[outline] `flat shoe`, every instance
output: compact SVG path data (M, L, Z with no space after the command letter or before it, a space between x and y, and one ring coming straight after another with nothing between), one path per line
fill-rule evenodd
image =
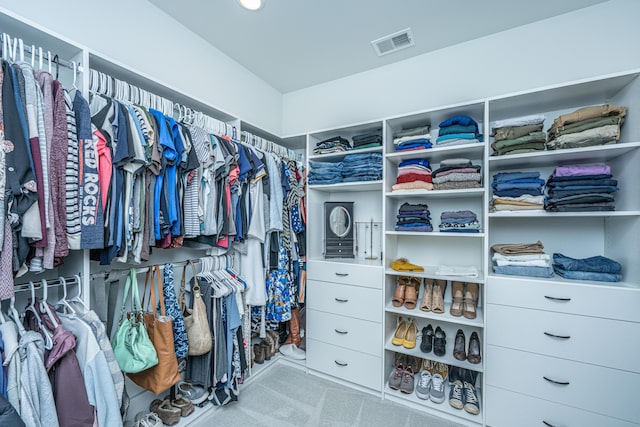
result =
M430 323L428 326L422 329L422 339L420 349L423 353L431 353L433 345L434 332Z
M466 360L467 356L465 351L466 339L464 333L461 329L458 329L455 339L454 344L454 349L453 354L455 359L462 361Z
M433 350L435 355L441 357L446 354L446 333L438 326L435 331L434 335L434 339Z

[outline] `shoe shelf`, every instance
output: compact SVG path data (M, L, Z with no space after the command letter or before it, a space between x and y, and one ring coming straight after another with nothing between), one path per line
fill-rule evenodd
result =
M325 154L312 154L308 156L309 160L314 161L329 161L342 160L346 155L353 154L359 154L374 153L378 152L381 153L384 147L380 146L378 147L374 147L363 149L357 149L341 152Z
M331 184L313 185L309 185L308 188L310 190L322 191L327 192L353 192L376 191L380 191L382 188L382 180L375 181L365 181L357 182L339 183Z
M417 299L418 305L415 309L408 309L403 306L399 307L394 307L390 301L386 306L384 310L388 313L398 314L404 318L420 318L432 320L435 322L446 322L459 325L465 325L479 328L483 328L483 320L484 314L481 307L477 307L476 310L477 315L475 319L469 319L462 316L453 316L449 313L450 303L445 300L445 312L440 314L431 312L426 312L419 309L419 304L421 300L422 295ZM423 287L421 287L421 292L424 292Z
M481 411L479 414L475 415L469 413L463 409L456 409L450 405L448 400L451 387L446 379L444 383L445 399L442 403L436 403L430 400L424 400L419 398L414 392L410 394L404 393L398 390L394 390L390 388L387 381L384 389L385 397L389 397L391 400L395 400L400 402L404 402L408 401L415 404L452 415L475 423L482 424L483 417ZM482 408L482 398L480 390L476 388L480 408ZM418 379L418 374L415 374L415 380L417 384Z
M490 170L493 172L498 169L507 169L530 168L549 166L570 162L571 163L581 163L585 162L594 163L604 163L635 150L640 147L640 142L628 142L624 143L579 148L555 150L500 156L489 157L488 159Z
M481 284L485 282L483 273L479 270L478 277L462 276L446 276L437 274L438 266L424 266L424 272L401 272L388 268L384 271L386 275L397 276L405 276L426 278L450 281L456 281L476 283Z
M484 194L484 188L472 188L468 189L446 190L402 190L385 193L386 197L393 198L397 198L416 197L448 199L449 198L474 197L482 197ZM314 186L310 186L312 189Z
M392 230L394 231L386 231L385 234L387 235L404 236L417 236L434 237L457 238L482 238L486 236L483 232L479 233L466 233L444 232L424 232L398 231Z
M440 147L436 146L430 149L416 150L387 153L385 157L389 161L397 165L404 160L420 158L428 158L431 164L442 162L442 160L454 157L459 157L475 159L483 157L485 145L484 143L473 143L464 145L444 146Z
M476 364L472 364L467 361L461 361L454 358L453 353L455 338L455 334L451 335L447 335L446 351L444 356L440 357L434 354L433 350L428 353L424 353L420 350L421 334L419 329L416 345L416 347L412 349L408 349L401 345L396 345L392 344L393 334L388 338L385 344L385 349L391 351L409 355L424 359L427 359L447 364L452 366L456 366L478 372L483 372L483 363ZM468 346L468 337L465 342L465 346Z

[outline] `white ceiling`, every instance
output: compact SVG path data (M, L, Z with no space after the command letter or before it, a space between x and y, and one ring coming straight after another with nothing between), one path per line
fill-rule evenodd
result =
M234 0L148 0L155 5L283 93L289 92L374 68L421 54L589 6L607 0L343 0L266 0L262 9L256 12L246 11ZM416 46L378 58L370 43L373 39L411 27ZM544 54L539 50L531 54Z

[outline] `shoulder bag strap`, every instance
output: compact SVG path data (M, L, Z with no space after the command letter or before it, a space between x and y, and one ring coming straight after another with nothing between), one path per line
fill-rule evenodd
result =
M155 283L152 282L152 288L158 287L158 293L160 308L160 313L162 316L166 316L165 302L164 297L164 293L162 283L160 278L161 274L159 265L154 265L155 275ZM156 306L154 303L154 309Z
M132 274L135 278L135 272L131 271L130 272L127 276L122 301L120 318L118 324L121 324L124 318L124 316L126 309L126 304L128 297L129 290L131 287L131 283L132 279L131 278ZM134 306L133 297L132 298L132 309L135 310Z

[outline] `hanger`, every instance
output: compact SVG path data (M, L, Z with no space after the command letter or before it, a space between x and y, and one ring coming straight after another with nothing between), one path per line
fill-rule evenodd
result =
M46 312L50 318L52 323L53 323L54 329L58 329L59 325L54 316L47 301L48 299L48 285L46 280L42 278L41 284L43 291L43 297L40 301L40 312Z
M23 63L24 61L24 43L22 39L19 39L18 42L20 58L20 63Z
M90 309L89 308L81 297L82 291L82 283L80 275L75 274L74 278L78 286L78 293L73 297L68 300L69 303L77 303L82 307L83 307L86 312L90 311Z
M59 76L59 59L58 54L55 54L53 60L53 61L56 65L56 72L55 79L58 80Z
M76 312L67 300L67 285L66 280L62 275L59 279L59 280L62 284L63 290L63 294L62 299L59 300L55 305L56 307L61 306L69 310L72 314L76 314Z
M18 329L19 336L20 336L24 335L26 331L23 325L17 310L16 311L15 304L15 296L12 296L10 302L10 306L7 313L9 317L13 320L16 325Z
M35 45L31 45L31 68L35 70L36 49Z
M42 47L38 47L39 60L39 64L38 69L41 70L43 69L44 53Z
M48 70L49 74L52 74L52 61L51 52L49 51L47 51L48 65Z
M73 80L72 87L77 90L78 90L77 83L77 65L76 61L70 61L72 62L73 72ZM66 283L65 286L65 297L66 295Z
M50 350L53 346L53 342L52 337L47 329L44 325L38 311L35 306L35 286L31 280L29 283L31 293L31 297L30 304L26 307L25 311L31 311L34 315L37 321L39 328L44 336L45 345L44 343L45 349Z

